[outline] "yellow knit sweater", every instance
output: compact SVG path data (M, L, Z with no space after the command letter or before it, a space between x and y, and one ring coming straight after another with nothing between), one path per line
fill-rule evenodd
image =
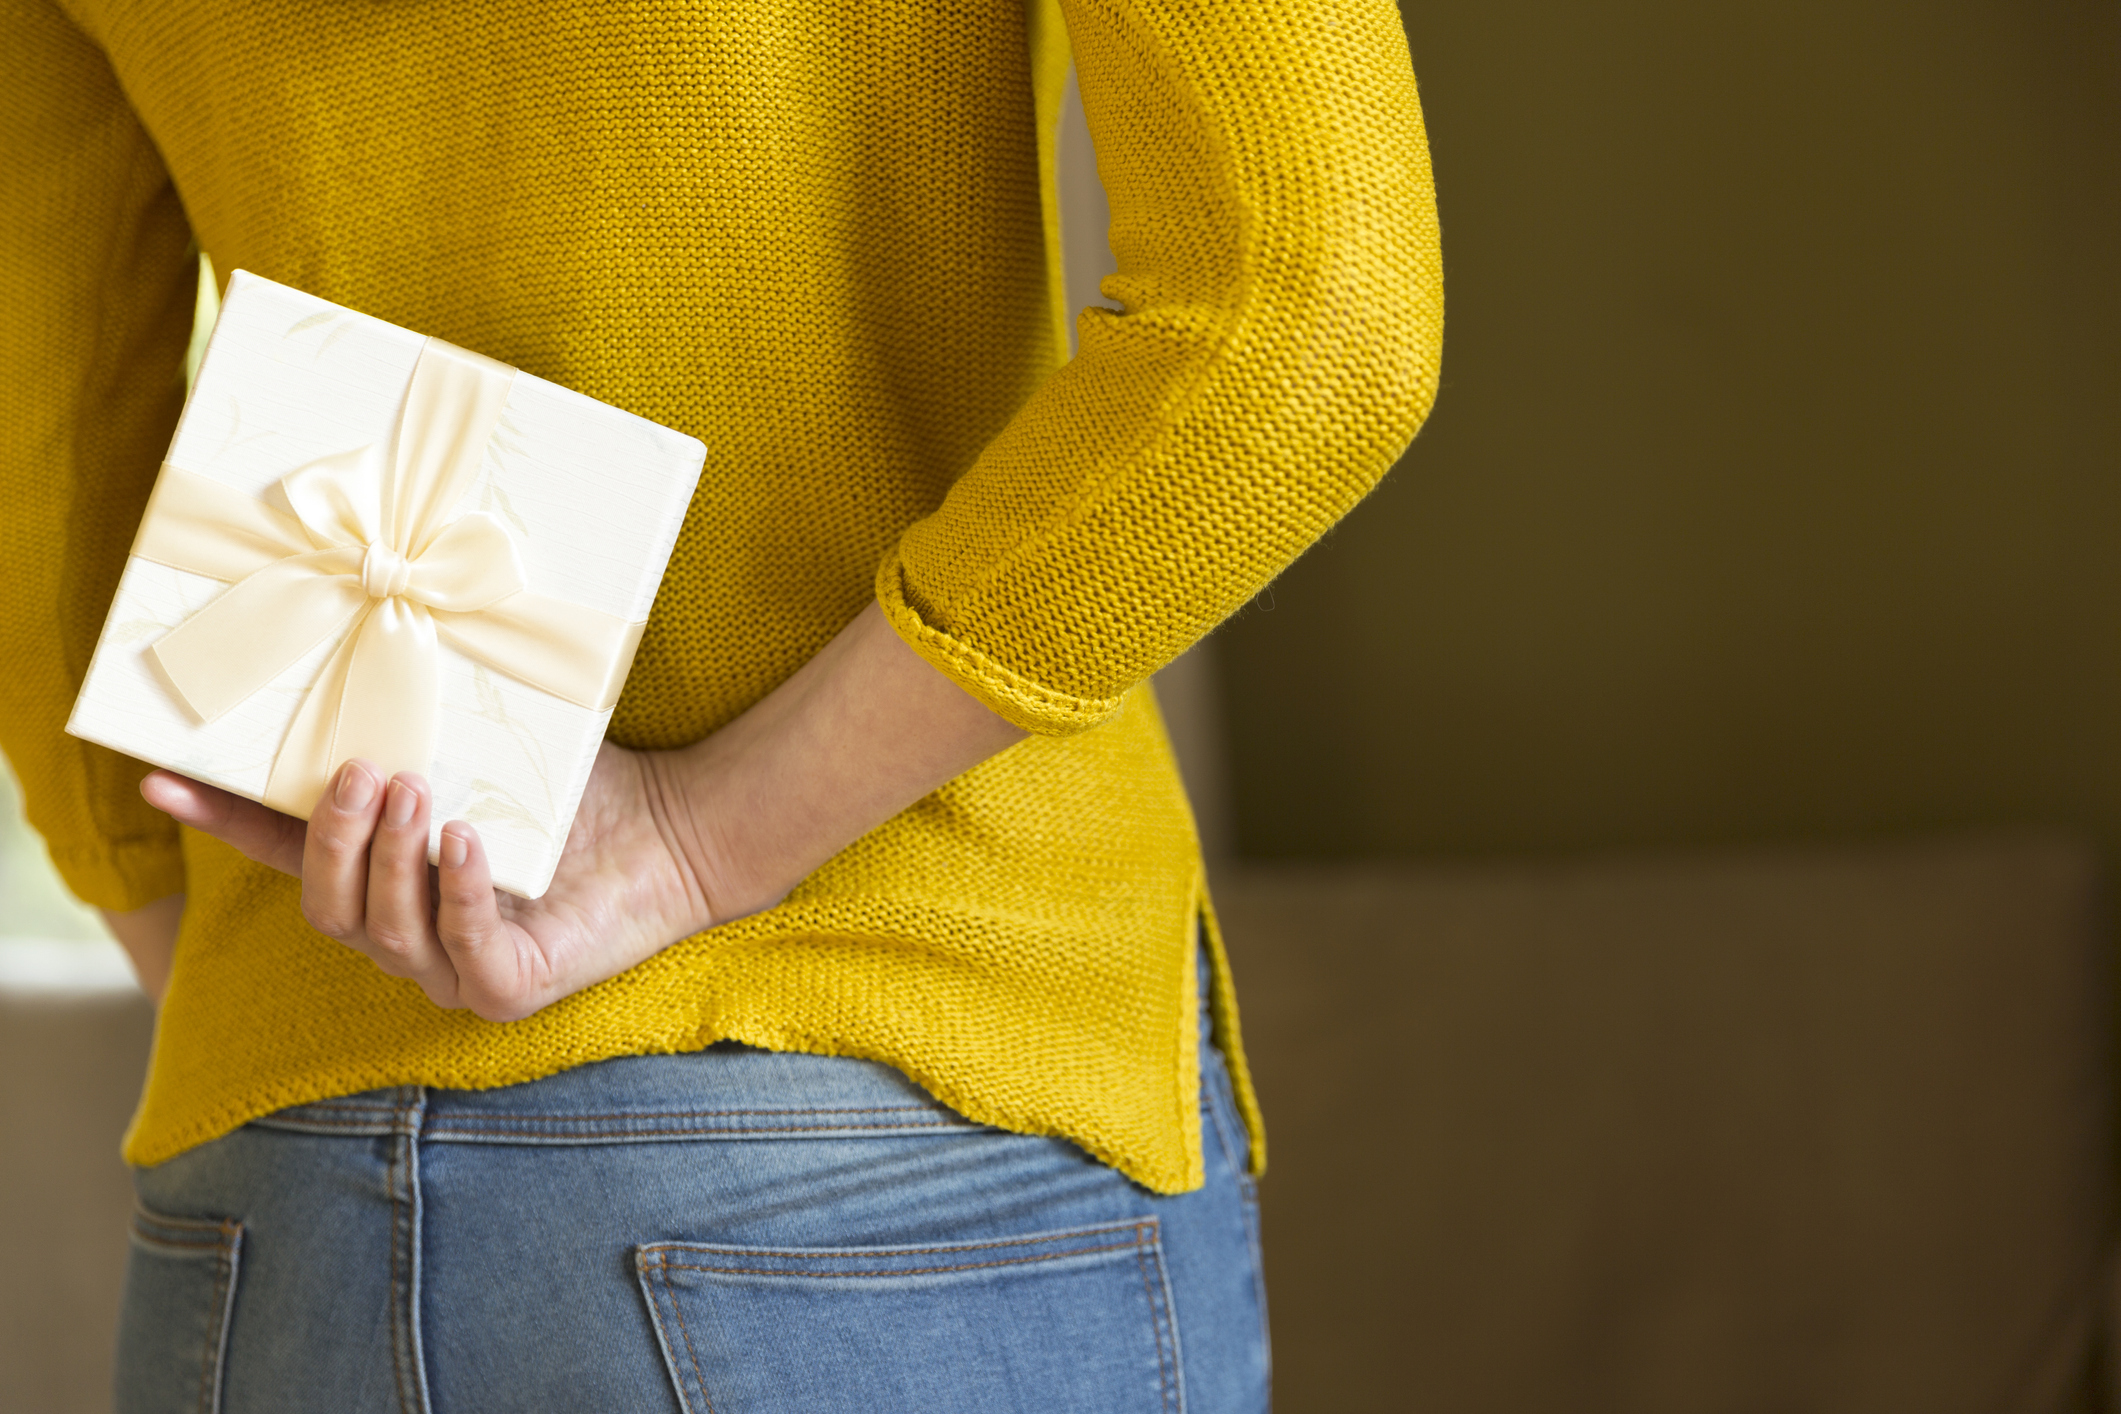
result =
M1442 270L1421 118L1398 18L1389 0L662 0L636 5L509 0L0 0L11 50L0 133L0 735L59 870L84 900L122 910L182 889L190 898L129 1159L151 1165L283 1105L390 1084L492 1087L613 1055L692 1050L718 1040L885 1060L973 1119L1069 1139L1160 1192L1200 1182L1192 936L1206 904L1191 818L1145 678L1248 599L1363 495L1410 441L1436 391ZM137 799L139 764L61 734L180 403L196 244L214 258L498 358L703 439L709 459L610 734L632 748L673 748L714 732L815 652L875 594L906 641L978 698L1034 734L845 849L776 909L680 942L628 972L512 1025L445 1011L302 924L295 882L171 824ZM1067 363L1050 156L1070 43L1113 217L1117 267ZM1227 971L1215 946L1215 1015L1258 1140Z

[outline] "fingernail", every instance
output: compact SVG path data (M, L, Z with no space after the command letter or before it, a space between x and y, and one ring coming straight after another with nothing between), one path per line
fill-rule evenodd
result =
M468 855L468 847L463 838L452 831L444 831L441 837L439 851L442 867L453 869L462 868Z
M417 804L417 798L414 792L400 781L393 780L389 786L385 808L385 823L391 827L399 828L408 824L413 817Z
M372 798L374 782L369 773L356 763L349 762L342 769L340 782L335 797L336 802L341 809L356 810L366 807Z

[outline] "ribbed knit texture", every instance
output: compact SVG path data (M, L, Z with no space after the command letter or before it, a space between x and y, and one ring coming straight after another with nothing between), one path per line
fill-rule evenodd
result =
M1069 0L973 0L735 0L619 6L520 0L261 0L237 16L202 0L0 0L14 54L0 97L0 649L0 734L56 862L82 898L123 910L182 887L190 902L129 1159L153 1164L283 1105L393 1083L491 1087L612 1055L697 1049L718 1039L888 1061L975 1120L1069 1139L1160 1192L1200 1182L1191 938L1206 904L1190 815L1145 678L1250 597L1373 485L1411 438L1434 396L1442 323L1440 254L1420 114L1396 11L1381 0ZM60 734L178 409L195 239L223 271L241 267L489 355L702 438L709 459L611 733L638 749L692 743L757 701L877 595L905 639L978 698L1036 734L888 822L823 867L777 909L677 944L621 976L508 1026L442 1010L301 923L294 883L167 822L137 800L138 765ZM1066 366L1053 217L1051 124L1071 36L1120 262ZM1216 1018L1263 1156L1218 946Z

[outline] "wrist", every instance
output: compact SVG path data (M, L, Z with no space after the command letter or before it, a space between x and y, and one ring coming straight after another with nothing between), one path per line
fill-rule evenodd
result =
M151 1000L159 1004L166 989L186 896L180 893L164 897L141 908L124 912L98 910L108 930L128 955L141 986Z
M726 745L719 735L681 750L642 753L639 758L648 810L677 868L685 877L699 914L688 931L699 931L774 906L796 881L791 879L777 889L760 872L743 847L752 833L731 828Z
M713 924L771 908L839 851L963 771L1023 738L1024 733L973 699L904 643L873 603L802 668L720 731L686 749L645 755L650 800L666 842L696 888Z

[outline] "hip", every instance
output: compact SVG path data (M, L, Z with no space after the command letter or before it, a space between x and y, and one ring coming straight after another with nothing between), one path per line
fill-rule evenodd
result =
M402 1086L281 1110L136 1176L139 1197L120 1344L120 1414L159 1410L681 1409L687 1414L856 1410L1254 1411L1266 1408L1266 1343L1256 1207L1239 1123L1220 1056L1203 1041L1201 1099L1207 1183L1195 1192L1158 1196L1062 1140L1009 1133L965 1120L883 1064L721 1045L694 1054L616 1058L522 1085L475 1091Z

